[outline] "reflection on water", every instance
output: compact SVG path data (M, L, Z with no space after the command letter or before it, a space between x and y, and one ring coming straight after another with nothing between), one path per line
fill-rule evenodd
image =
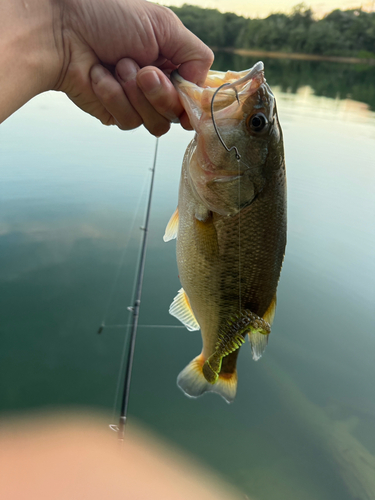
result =
M300 87L310 86L316 95L330 97L334 99L342 99L349 98L368 104L372 110L375 110L375 66L358 65L313 61L303 61L287 59L280 59L262 58L265 64L267 81L273 86L278 85L285 92L296 93ZM215 55L214 69L228 68L239 70L250 67L258 60L253 56L245 57L224 52L220 52Z
M349 99L339 100L338 93L322 92L305 75L325 75L325 82L343 79L337 65L294 61L285 71L277 70L282 61L265 61L267 80L275 91L285 139L288 179L289 226L287 252L278 293L278 309L269 345L262 360L253 363L249 347L241 349L239 360L239 387L235 404L227 405L213 393L194 401L185 398L175 385L176 376L201 348L200 334L179 328L139 328L130 405L130 421L138 419L170 441L205 462L248 494L259 500L342 500L375 498L375 471L374 325L374 186L375 116L364 103L370 101ZM0 406L2 411L54 406L82 405L112 409L126 328L107 328L100 337L96 332L104 316L107 324L128 324L126 305L130 305L154 145L154 140L143 129L129 134L102 126L79 111L63 96L51 93L36 98L2 125L0 132L1 153L0 282L1 303ZM173 244L161 241L166 223L176 206L180 166L184 150L192 135L176 126L160 142L140 324L174 326L178 322L168 314L168 308L179 287ZM226 64L228 68L243 69L252 63L237 57Z

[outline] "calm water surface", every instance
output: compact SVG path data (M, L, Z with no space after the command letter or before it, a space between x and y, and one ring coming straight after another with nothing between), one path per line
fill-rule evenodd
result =
M278 293L278 307L271 338L263 359L253 363L249 345L240 350L238 396L231 406L213 393L191 401L176 388L176 375L201 350L200 332L187 332L168 313L168 308L179 287L174 241L165 245L162 239L166 223L176 206L180 168L184 151L193 135L176 126L160 141L140 324L164 326L139 328L130 404L130 420L142 422L166 439L215 469L223 477L257 500L347 500L375 498L375 309L375 265L373 256L375 239L375 113L371 110L374 87L362 77L363 94L356 87L358 68L315 64L316 75L326 75L327 85L304 76L314 74L310 62L277 70L277 62L265 61L267 79L276 94L285 143L288 178L288 246ZM50 93L37 97L0 127L0 315L0 411L5 412L44 408L82 406L112 410L116 400L116 388L126 326L107 328L100 337L95 333L104 318L107 325L127 325L133 285L155 141L146 131L125 132L104 127L78 110L62 95ZM242 69L251 65L254 60L218 58L217 67ZM340 83L341 90L335 92L330 82ZM341 79L348 74L347 88Z

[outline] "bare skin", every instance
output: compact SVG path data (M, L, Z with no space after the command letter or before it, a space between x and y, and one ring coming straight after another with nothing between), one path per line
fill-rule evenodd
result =
M44 417L31 422L14 419L12 423L0 422L0 498L10 500L87 500L135 500L142 499L165 500L189 500L193 498L201 500L240 500L244 497L227 485L200 464L193 463L176 451L163 445L140 429L136 432L128 428L122 448L115 433L109 430L107 422L94 419L88 415L81 417L64 415L59 418Z
M189 121L180 103L177 93L169 79L170 72L177 67L184 78L202 84L213 61L212 51L188 30L169 9L141 0L5 0L0 3L0 79L1 83L0 106L0 123L35 95L48 90L64 91L75 104L107 125L115 124L125 130L136 128L143 123L152 134L159 136L167 132L171 122L179 119L184 128L190 128Z

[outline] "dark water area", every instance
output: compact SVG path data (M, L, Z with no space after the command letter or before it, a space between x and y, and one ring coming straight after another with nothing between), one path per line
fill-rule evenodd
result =
M375 65L334 63L321 61L308 61L288 59L262 58L266 68L267 80L273 85L279 86L283 92L290 92L295 93L300 87L309 86L313 89L315 95L329 97L335 99L344 99L348 98L368 104L371 110L375 110ZM214 69L229 68L239 71L247 67L251 67L259 60L255 57L247 57L218 51L215 55Z
M187 399L176 386L176 376L201 349L200 332L187 332L167 311L180 286L173 242L163 243L164 229L177 204L178 184L183 154L193 135L176 125L160 140L139 328L131 390L129 422L138 422L198 460L256 500L372 500L375 496L375 334L375 265L373 254L375 239L375 114L367 97L373 93L372 69L316 62L265 60L266 78L276 95L285 144L288 181L288 245L278 292L278 306L269 344L261 361L252 362L249 344L240 349L238 368L238 395L231 406L213 393L196 400ZM0 126L0 412L28 414L31 410L86 407L114 412L108 424L117 422L119 401L117 388L133 290L155 142L145 130L126 132L104 127L75 108L62 94L50 93L37 97ZM218 53L215 69L246 69L254 60ZM108 326L100 336L96 332L103 319Z

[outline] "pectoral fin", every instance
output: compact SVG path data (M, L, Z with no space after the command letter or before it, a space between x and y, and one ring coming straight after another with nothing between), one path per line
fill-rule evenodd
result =
M196 319L191 307L189 299L185 292L182 287L173 301L169 309L169 313L175 317L184 324L185 327L190 331L199 330L200 328L199 324Z
M177 238L178 226L179 221L179 217L178 206L175 211L171 217L167 225L163 239L166 243L167 242L173 239Z
M211 213L204 205L200 204L195 208L195 217L198 221L202 222L206 222L209 218L211 215Z

